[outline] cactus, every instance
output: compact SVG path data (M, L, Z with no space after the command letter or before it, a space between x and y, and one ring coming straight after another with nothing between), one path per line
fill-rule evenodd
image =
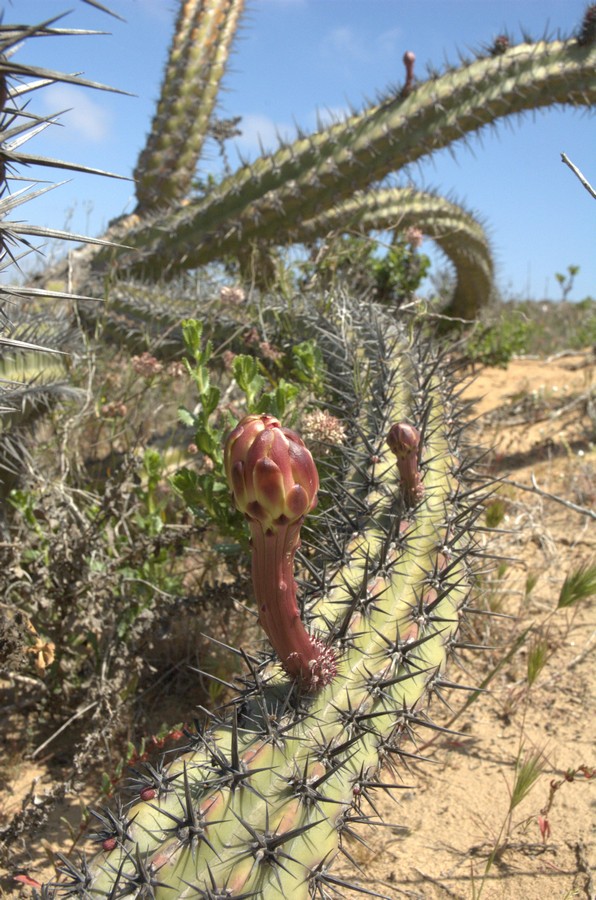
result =
M478 489L464 486L466 467L459 457L457 411L441 366L421 339L410 350L402 333L368 309L352 330L357 345L338 327L326 343L327 361L338 390L343 392L355 418L343 468L344 484L324 513L325 531L317 530L318 554L307 557L311 580L305 588L305 624L313 645L333 649L335 670L313 684L302 667L291 669L287 647L281 646L281 662L241 650L233 651L248 667L226 718L209 712L210 726L187 730L188 746L173 763L135 770L129 782L134 798L129 806L97 812L99 853L78 865L63 856L62 879L47 888L48 896L253 897L258 898L327 896L345 882L330 873L334 855L355 824L369 819L361 805L375 787L392 787L380 779L379 766L417 754L407 743L417 727L436 728L425 711L426 700L449 686L444 673L446 658L461 645L457 636L461 614L468 608L469 560L475 544L470 531L477 513ZM241 424L228 438L226 460L237 504L248 513L257 557L268 527L295 525L312 505L317 482L299 441L270 419L257 417ZM395 449L395 424L412 437L408 418L420 432L420 472L414 476L418 489L404 496L402 476L386 439ZM254 576L257 601L265 579L269 601L279 589L260 568ZM274 646L279 640L267 611L261 618ZM282 566L285 584L291 579L291 559ZM292 557L296 536L282 547ZM285 452L294 447L291 475ZM298 503L287 500L294 490Z
M364 231L394 229L404 233L409 227L415 227L428 237L432 238L453 264L456 275L456 283L451 302L453 315L465 312L468 316L476 313L492 293L493 265L490 247L483 228L476 218L459 205L435 195L411 189L388 188L358 194L343 203L333 207L317 218L300 223L303 239L311 239L333 230L356 228Z
M193 268L227 255L241 255L251 242L287 243L305 240L302 222L316 222L331 208L407 165L474 132L504 116L557 103L589 106L596 101L595 52L593 41L574 39L523 43L480 58L425 81L415 82L405 94L398 90L378 104L310 136L304 136L228 176L207 195L159 215L130 219L125 242L136 249L109 256L121 271L154 278ZM461 295L449 307L453 315L473 316L484 296L473 301ZM99 272L105 265L109 255L100 250L94 261Z
M181 4L157 109L145 147L141 152L134 172L138 204L136 212L140 215L183 201L190 191L196 167L210 123L220 81L223 75L231 41L244 5L244 0L188 0Z
M444 670L464 642L458 633L463 616L472 612L468 600L475 550L474 523L481 510L482 490L472 482L461 439L460 411L442 359L417 332L410 342L399 324L380 311L347 304L320 334L336 406L343 404L351 438L320 495L329 492L315 526L310 525L319 480L299 438L271 417L251 417L229 435L224 458L237 506L247 515L253 541L253 584L261 622L276 654L229 648L246 669L230 688L229 713L203 710L203 718L186 731L187 745L175 760L134 770L129 780L132 802L96 812L98 854L79 863L61 855L60 880L43 888L45 897L264 898L328 897L350 886L330 870L344 835L372 819L365 804L376 787L400 787L382 780L381 767L416 756L416 730L436 727L427 711L428 702L451 686ZM420 83L415 80L413 54L406 57L407 84L377 105L309 137L302 137L224 179L209 195L189 200L183 196L210 117L218 73L199 90L197 135L193 133L189 92L180 89L185 153L179 173L167 150L176 104L173 91L176 79L187 79L194 66L214 66L226 56L240 3L188 1L180 14L160 110L139 167L139 208L113 230L134 248L101 250L93 258L93 272L161 278L230 255L243 256L252 245L306 241L353 221L372 229L402 209L406 220L433 233L456 262L461 289L451 305L452 314L472 316L489 293L493 267L482 229L457 207L412 191L361 193L393 171L505 115L559 102L588 105L596 98L593 37L589 22L578 39L511 46L503 40L483 57ZM208 9L223 17L230 27L209 31ZM205 40L191 50L188 34L199 23ZM300 533L309 535L304 556L297 555ZM223 53L206 46L216 33ZM301 580L292 572L298 556Z
M189 1L181 6L159 105L150 136L135 171L139 182L137 211L115 222L105 236L135 249L99 250L80 255L74 283L84 288L108 268L122 277L164 278L230 256L244 260L252 247L308 241L324 233L325 224L339 228L355 216L363 227L376 228L375 209L385 222L392 198L377 185L384 177L509 115L557 104L591 106L596 99L593 3L588 7L577 35L564 40L512 43L507 35L500 35L472 60L421 81L413 78L414 53L405 53L406 83L376 104L312 135L300 134L296 140L230 174L204 196L185 198L209 125L217 88L242 8L240 0ZM446 313L472 319L491 296L493 265L483 227L468 214L451 207L455 234L434 224L440 201L436 197L434 213L420 194L408 192L392 195L403 207L404 215L439 243L457 267L457 288ZM400 228L401 215L391 211L390 227ZM178 147L181 133L183 151L174 158L169 148ZM195 93L188 87L199 71L199 84ZM198 41L192 47L188 37L193 29ZM447 200L438 217L449 216ZM416 205L421 222L414 222ZM366 202L357 199L366 190Z

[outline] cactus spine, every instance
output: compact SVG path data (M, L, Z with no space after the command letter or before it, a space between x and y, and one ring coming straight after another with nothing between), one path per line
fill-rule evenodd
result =
M21 104L22 98L34 91L57 82L64 82L78 86L111 91L116 89L77 76L19 63L14 54L19 45L28 39L55 35L77 35L94 33L54 27L56 19L32 26L3 24L0 30L0 269L4 269L14 261L35 249L29 238L55 239L87 242L105 246L111 245L105 240L87 238L81 235L7 219L22 204L49 189L53 186L36 187L34 182L11 193L7 190L12 174L19 165L33 165L121 177L80 164L24 153L21 148L24 144L56 120L56 116L39 116ZM42 368L51 369L55 364L47 361L41 366L40 354L44 348L38 345L42 335L29 329L24 342L22 334L13 333L13 317L8 314L15 299L39 294L46 298L72 298L71 294L53 291L38 291L24 286L4 285L0 291L0 370L28 372L30 382L37 381ZM26 383L15 390L14 380L7 376L0 384L0 392L5 409L0 408L14 423L19 420L20 408L24 403L30 410L41 408L39 388L33 389L28 403ZM33 359L40 363L36 372L30 368ZM19 354L26 354L26 359L19 360Z
M354 486L355 498L335 505L335 534L311 584L306 616L309 632L337 650L337 674L316 692L305 693L284 674L278 663L236 650L250 668L226 721L211 714L212 726L189 734L189 748L167 767L136 772L132 785L137 799L122 812L98 815L103 826L96 836L102 848L94 860L76 868L65 860L56 896L137 897L253 897L258 898L327 896L326 885L342 883L329 872L343 833L366 818L361 802L379 782L379 765L413 752L404 745L416 726L433 726L423 708L424 697L443 690L445 658L456 648L456 634L468 595L471 510L456 475L461 467L454 453L453 407L441 372L425 350L408 352L401 334L385 341L379 331L370 337L376 358L366 358L360 346L349 357L364 387L358 428L367 429L346 454L346 482ZM385 438L390 425L408 417L420 425L422 448L421 477L424 488L410 508L404 500L400 473Z

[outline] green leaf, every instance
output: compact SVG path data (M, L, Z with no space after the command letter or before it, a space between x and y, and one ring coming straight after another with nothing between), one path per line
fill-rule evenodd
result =
M203 410L207 417L211 415L217 408L221 394L220 389L210 384L205 391L201 399Z
M203 491L200 485L198 474L194 471L187 468L182 468L170 478L170 482L174 490L181 496L188 506L194 506L201 502Z
M291 407L293 402L300 393L299 386L282 378L274 390L263 394L260 399L254 410L257 414L265 413L276 416L281 419L285 418L287 412Z
M143 458L143 467L150 481L158 480L160 477L163 470L163 460L159 451L153 448L147 448L144 453Z
M196 360L200 360L202 355L201 346L201 342L203 330L203 324L195 319L186 319L181 322L184 343L187 350Z
M244 391L246 398L246 403L249 413L255 412L257 397L263 389L266 380L258 373L258 361L252 356L241 354L234 359L233 368L234 377L237 382L239 387Z
M179 407L177 412L179 421L183 424L194 428L196 426L197 418L189 411L183 407Z
M292 352L293 362L291 374L292 378L304 384L315 386L319 384L323 367L323 360L321 352L313 338L302 342L292 347Z

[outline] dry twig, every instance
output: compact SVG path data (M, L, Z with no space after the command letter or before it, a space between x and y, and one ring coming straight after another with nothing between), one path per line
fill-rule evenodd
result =
M593 197L596 199L596 192L581 172L568 158L565 153L561 153L561 158L562 162L568 166L574 173L578 178L582 184L591 195Z
M596 520L596 511L586 507L581 506L554 494L545 491L538 486L535 476L531 475L532 482L531 486L507 479L506 483L511 485L519 489L533 493L561 504L574 511Z

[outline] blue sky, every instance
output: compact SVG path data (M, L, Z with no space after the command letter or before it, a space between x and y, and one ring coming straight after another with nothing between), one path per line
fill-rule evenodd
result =
M417 77L423 78L428 64L439 68L507 30L518 41L524 30L535 38L560 31L565 35L576 31L585 7L583 0L251 0L235 45L219 106L220 116L241 115L243 134L236 144L245 158L259 155L259 135L267 149L275 149L277 132L292 138L296 124L308 130L316 128L317 112L339 114L375 98L389 85L404 82L403 51L415 51ZM561 293L553 273L564 272L570 263L581 267L570 299L596 296L596 203L559 159L562 151L596 184L596 130L593 112L564 108L528 115L484 131L468 144L434 154L400 176L400 182L435 189L474 210L486 225L496 256L498 285L505 297L558 298ZM34 22L73 8L65 23L73 27L105 29L111 35L29 41L17 59L84 75L136 94L130 97L56 85L33 94L32 105L44 113L73 108L61 118L62 126L49 128L23 149L72 160L130 176L150 123L174 21L174 3L167 0L103 0L127 20L123 24L74 0L20 0L6 7L4 19ZM134 209L134 185L75 173L69 183L22 208L22 216L37 223L100 235L110 218ZM201 170L216 171L219 165L215 148L208 146ZM231 149L230 160L235 166L237 154Z

